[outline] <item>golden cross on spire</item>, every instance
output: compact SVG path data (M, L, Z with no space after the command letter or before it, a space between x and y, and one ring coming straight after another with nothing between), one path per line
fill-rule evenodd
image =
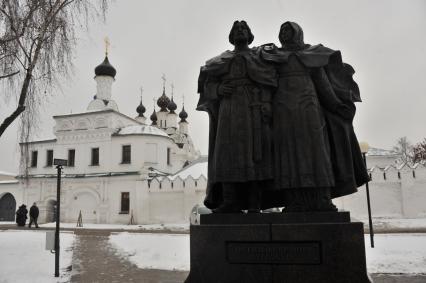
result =
M155 111L156 98L154 96L153 99L154 111Z
M162 77L163 83L163 90L165 90L166 77L164 73L163 72L161 79Z
M185 98L185 95L183 93L182 96L182 101L184 107Z
M173 96L174 90L174 85L175 84L171 83L171 96Z
M104 37L105 49L105 55L108 56L108 53L110 45L110 41L108 37L106 37L108 36Z
M143 87L141 85L140 89L140 93L141 101L142 101Z

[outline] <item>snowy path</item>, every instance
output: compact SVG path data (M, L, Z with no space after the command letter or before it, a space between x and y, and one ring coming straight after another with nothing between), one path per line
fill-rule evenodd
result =
M61 282L68 282L70 275L71 260L73 251L72 248L74 240L74 235L70 232L62 232L60 236L61 253L60 254L60 278L54 278L54 264L55 256L45 249L45 241L46 235L45 231L36 231L0 230L0 283L14 283L27 282L38 283Z

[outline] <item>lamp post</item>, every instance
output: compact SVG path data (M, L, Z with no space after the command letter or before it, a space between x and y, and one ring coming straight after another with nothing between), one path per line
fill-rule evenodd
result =
M59 236L60 212L60 192L61 180L62 168L67 165L67 160L63 159L54 159L54 163L52 164L56 165L57 173L57 189L56 218L55 240L55 277L59 277L59 266L60 246Z
M373 249L374 247L374 233L372 220L371 209L370 198L369 187L369 183L367 180L366 185L367 204L368 208L369 226L370 240L370 244ZM362 154L365 166L367 169L366 154L368 151L369 147L368 143L364 142L359 143Z

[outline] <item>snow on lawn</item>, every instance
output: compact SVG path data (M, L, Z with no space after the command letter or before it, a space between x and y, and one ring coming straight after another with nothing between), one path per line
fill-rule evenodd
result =
M119 254L134 263L140 268L172 270L189 270L190 265L189 246L189 235L167 234L149 234L125 233L114 233L110 236L109 241ZM365 238L368 272L373 273L426 273L426 234L381 234L375 235L375 249L370 248L369 235L366 233Z
M73 251L72 248L74 241L74 234L70 232L62 232L60 235L60 243L61 247L60 258L60 278L54 278L54 268L55 256L49 251L45 249L46 232L40 231L34 231L0 230L0 283L10 283L31 282L35 283L62 282L69 282L70 272L68 268L71 264Z
M394 218L373 218L373 223L375 228L380 229L386 230L397 229L422 229L426 228L426 218L403 219ZM368 219L366 219L362 221L365 223L368 223Z
M146 233L140 234L123 232L125 233L112 233L110 236L109 241L119 254L134 263L140 268L152 269L175 270L189 270L189 235L185 234L157 234Z
M16 222L12 221L14 222L8 221L0 221L0 225L16 225Z
M61 223L61 228L90 229L126 230L158 231L181 232L189 232L189 223L176 223L154 224L133 225L119 224L101 224L83 223L83 227L76 227L76 223ZM426 229L426 218L410 219L381 218L373 218L373 222L374 226L377 230L386 231L386 230L391 231L397 229L405 229L409 231L412 229L416 233L415 229ZM53 222L51 223L41 224L40 227L49 228L54 228L56 224ZM0 225L5 224L5 225L16 224L15 222L0 222ZM362 219L367 229L368 227L368 219Z
M133 230L154 231L152 230L159 231L165 231L163 230L174 232L189 232L189 223L165 224L150 224L136 225L114 224L101 224L83 223L83 227L76 227L76 223L60 223L61 228L89 229L96 229L119 230ZM56 224L53 221L52 223L48 223L40 225L40 227L49 228L54 228Z
M373 273L426 273L426 234L378 234L374 236L375 244L375 248L370 248L369 235L365 234L365 242L368 266L368 272Z

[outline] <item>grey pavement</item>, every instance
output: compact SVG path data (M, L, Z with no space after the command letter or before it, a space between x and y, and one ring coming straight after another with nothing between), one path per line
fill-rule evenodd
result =
M426 283L426 274L411 275L403 274L373 274L372 277L374 281L374 283Z
M188 273L184 272L157 270L140 269L136 265L117 255L112 247L108 243L109 232L101 231L94 231L80 230L76 231L77 241L74 249L71 282L130 282L153 283L179 283L184 281Z

